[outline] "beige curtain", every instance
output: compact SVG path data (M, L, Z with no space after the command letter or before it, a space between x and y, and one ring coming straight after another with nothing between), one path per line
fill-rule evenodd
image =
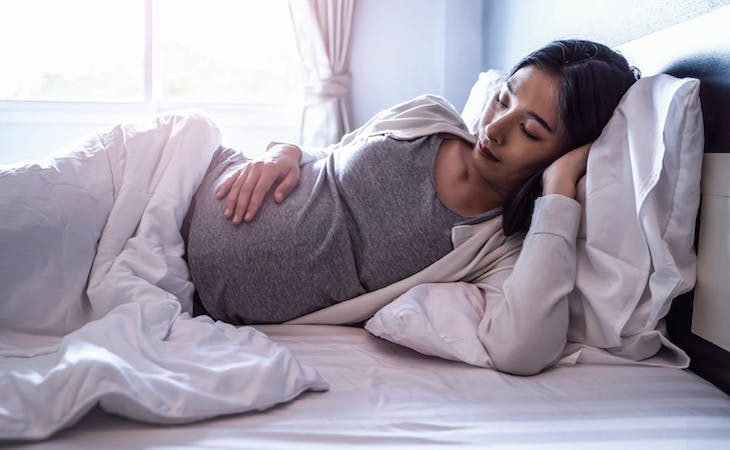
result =
M348 50L354 4L354 0L288 0L298 46L304 69L305 83L305 102L302 117L300 142L306 146L325 146L338 141L346 133L351 130L350 89L351 79L349 72Z

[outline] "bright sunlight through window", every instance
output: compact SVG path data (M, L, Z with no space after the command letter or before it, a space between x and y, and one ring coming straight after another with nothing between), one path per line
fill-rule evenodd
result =
M3 58L3 69L0 73L0 100L60 102L125 102L154 104L209 103L277 105L295 102L302 96L301 70L286 0L0 0L0 47Z
M144 93L144 4L140 2L79 0L54 1L50 0L2 0L0 18L0 45L3 57L3 69L0 73L0 98L16 100L74 100L85 101L96 100L141 101Z

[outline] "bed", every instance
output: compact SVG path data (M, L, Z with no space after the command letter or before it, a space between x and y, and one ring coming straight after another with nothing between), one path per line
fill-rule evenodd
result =
M691 315L722 316L722 310L702 310L726 303L730 291L714 289L722 281L722 271L713 267L728 261L727 253L709 257L713 239L722 239L724 229L702 225L712 219L710 203L704 199L698 228L699 265L698 290L704 291L693 301L693 292L675 301L667 319L669 337L691 356L690 369L614 364L580 364L557 367L531 377L516 376L422 354L372 335L362 327L334 325L258 325L257 330L288 349L302 364L313 368L330 384L327 392L306 392L294 400L267 409L177 425L152 425L122 418L94 407L72 426L56 433L49 439L31 443L7 442L12 447L35 449L134 448L160 449L165 448L399 448L460 446L466 448L619 448L729 448L730 444L730 352L710 342L718 326L693 323ZM723 36L725 23L730 23L730 7L725 7L690 21L623 45L620 50L647 75L659 72L699 78L705 128L706 173L702 176L710 180L709 168L723 167L723 153L730 153L730 82L730 43L705 44L707 35ZM704 197L730 198L730 191L719 191L716 183L703 180ZM703 37L667 52L667 39L677 35Z
M125 420L94 410L78 424L47 441L29 445L31 449L150 448L259 448L401 448L461 446L468 448L502 447L519 448L532 443L540 448L614 448L619 447L726 448L729 430L728 398L715 387L692 373L675 369L580 365L552 370L535 377L518 377L425 356L372 336L361 328L329 326L288 325L261 327L269 336L293 350L298 359L317 368L331 385L327 393L308 393L295 401L264 412L233 416L181 426L152 426Z

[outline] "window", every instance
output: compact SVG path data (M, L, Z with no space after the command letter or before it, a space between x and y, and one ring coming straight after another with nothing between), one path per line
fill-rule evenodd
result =
M297 52L285 0L19 0L2 3L5 7L0 19L0 40L3 44L4 70L0 72L0 97L6 100L87 101L211 102L272 104L284 103L297 96L301 85Z
M268 139L296 138L303 95L301 67L286 0L3 0L0 4L0 52L3 56L3 69L0 73L0 142L7 141L9 124L17 124L58 122L97 125L117 122L167 110L198 106L212 114L216 120L243 135L247 124L267 127ZM261 145L266 140L261 136L260 142L247 142L243 145Z
M158 0L160 69L161 95L166 100L205 100L253 103L285 103L297 94L302 85L297 51L286 1L218 0L214 3L209 0ZM216 82L208 82L213 76Z
M142 6L127 8L123 2L97 2L86 0L56 1L41 0L4 1L0 22L0 44L5 61L0 76L0 98L15 100L123 100L140 99L144 88L143 80L144 19Z

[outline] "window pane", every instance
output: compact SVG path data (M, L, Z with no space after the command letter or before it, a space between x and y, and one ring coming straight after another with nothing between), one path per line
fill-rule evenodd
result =
M4 59L0 73L0 99L27 100L142 100L144 95L144 0L1 0L0 5L0 53Z
M302 85L299 58L286 0L159 0L158 5L160 56L160 68L162 79L162 98L169 101L204 101L277 104L293 102L301 96Z

